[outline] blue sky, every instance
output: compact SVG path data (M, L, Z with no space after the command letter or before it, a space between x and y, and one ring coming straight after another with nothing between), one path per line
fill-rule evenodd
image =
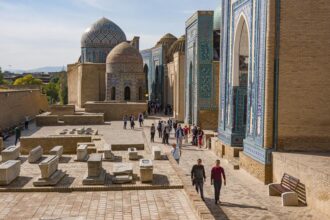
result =
M185 21L197 10L214 10L221 0L0 0L0 66L3 69L28 69L46 66L62 66L76 61L80 54L80 38L85 29L89 27L96 20L103 16L108 18L120 26L126 34L129 40L134 36L140 36L140 45L141 49L152 47L163 35L169 32L177 36L184 34L185 26Z

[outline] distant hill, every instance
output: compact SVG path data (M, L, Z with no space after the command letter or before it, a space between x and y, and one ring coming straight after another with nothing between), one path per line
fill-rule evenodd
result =
M65 71L66 70L66 66L62 67L64 66L45 66L47 67L42 67L38 68L25 70L19 69L5 69L6 72L6 70L8 71L21 74L23 73L27 73L32 72L30 73L37 72L59 72L63 70L63 67Z

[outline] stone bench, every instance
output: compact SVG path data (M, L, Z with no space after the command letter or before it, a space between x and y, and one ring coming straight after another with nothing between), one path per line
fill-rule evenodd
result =
M138 160L139 158L138 152L136 148L134 148L130 147L129 149L128 147L128 156L129 160Z
M140 178L141 182L152 182L153 180L153 165L152 160L148 159L141 159L139 163L140 171Z
M34 148L29 152L28 158L28 162L30 163L34 163L36 162L42 157L43 153L43 148L40 146L38 146Z
M53 186L57 184L66 174L66 173L59 170L58 171L59 157L59 156L55 155L49 156L38 164L41 172L41 176L39 177L37 181L33 182L34 187L35 186Z
M15 160L19 157L20 149L18 146L10 146L6 148L6 149L1 152L2 160L4 162L10 160Z
M88 145L86 144L82 144L78 146L77 149L77 161L86 161L88 156Z
M56 155L60 158L62 156L63 152L63 146L56 146L52 148L49 152L50 155Z
M152 151L153 159L156 160L161 160L162 158L162 152L160 147L158 146L152 146Z
M20 172L20 168L21 162L18 160L8 160L0 165L0 185L7 185L9 184L19 176Z
M103 148L103 152L104 160L109 161L111 161L115 159L115 156L112 151L111 145L107 144L105 144Z
M83 180L83 185L104 185L106 173L102 166L102 154L91 154L88 159L87 161L87 165L88 171L86 176Z

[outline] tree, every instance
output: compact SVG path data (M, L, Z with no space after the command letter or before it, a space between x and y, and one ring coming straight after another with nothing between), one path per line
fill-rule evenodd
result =
M0 68L0 85L3 84L4 84L4 78L1 67Z
M44 85L43 88L43 92L47 95L48 101L50 104L54 104L58 102L59 100L59 92L58 94L59 89L58 85L54 83L50 82L50 83Z
M14 81L13 85L17 86L20 85L42 85L42 81L39 79L35 78L30 74L28 74L24 76L19 78Z

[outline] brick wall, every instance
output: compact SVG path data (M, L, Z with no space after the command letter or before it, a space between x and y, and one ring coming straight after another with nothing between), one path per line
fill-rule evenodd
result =
M328 0L281 0L281 7L280 53L279 98L279 120L278 124L279 136L279 150L288 151L292 150L307 151L329 151L330 133L330 79L329 75L330 63L330 12L330 5Z
M87 102L85 105L85 110L86 112L95 113L104 113L104 120L108 121L121 120L122 120L125 114L129 116L129 115L134 114L136 120L139 114L147 111L147 104L145 103L126 103L104 102Z
M199 119L200 123L199 126L204 130L213 130L213 131L217 130L218 124L218 111L204 110L200 111L199 112Z
M21 90L17 91L0 91L0 129L2 129L13 126L17 125L17 124L25 121L25 116L28 116L32 118L39 114L39 110L48 111L48 106L47 97L40 92L40 90Z
M43 149L44 154L48 154L50 150L54 147L59 145L64 147L63 148L63 153L66 154L76 154L77 143L80 142L91 142L91 136L78 135L76 136L60 136L38 137L22 137L20 141L20 150L21 154L28 154L33 148L38 146L40 145Z

